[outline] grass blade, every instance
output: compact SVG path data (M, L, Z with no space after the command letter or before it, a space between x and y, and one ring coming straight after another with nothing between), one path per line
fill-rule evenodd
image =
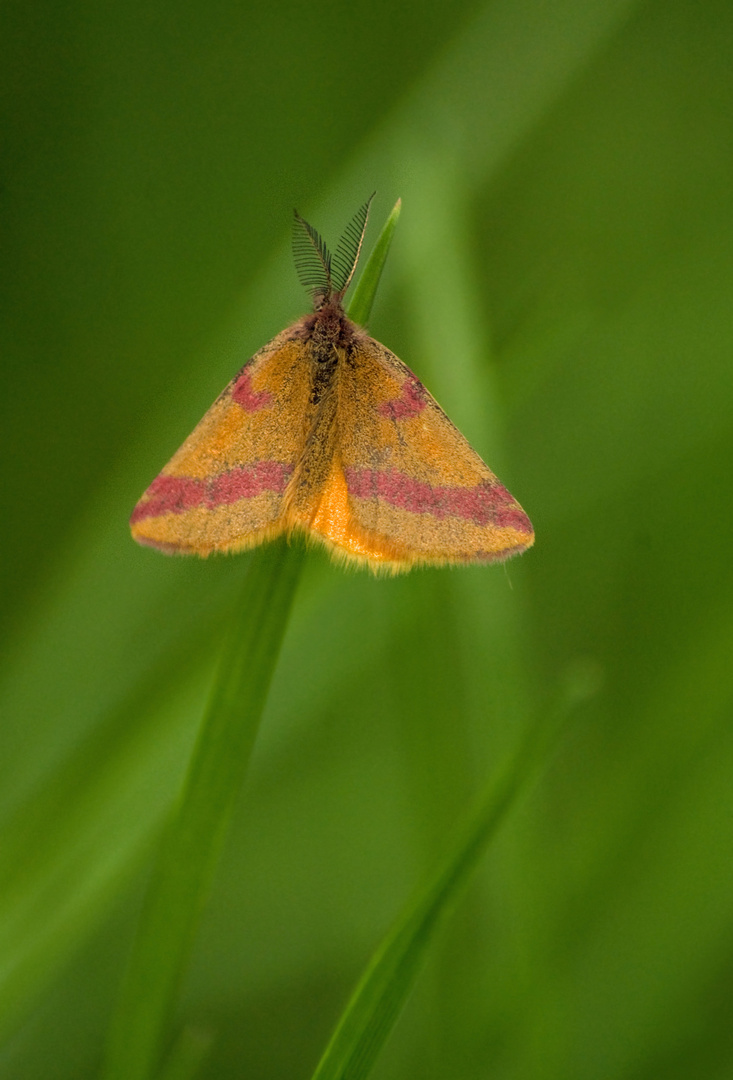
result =
M157 1080L193 1080L205 1063L213 1041L213 1034L210 1030L191 1027L184 1027L169 1054L162 1069L158 1075Z
M146 897L131 958L111 1031L105 1075L106 1080L143 1080L156 1072L162 1045L178 987L246 770L287 622L300 571L302 552L280 541L253 552L240 602L223 648L218 676L192 757L182 795L166 829Z
M311 1080L365 1080L394 1025L413 985L435 933L473 872L480 857L518 795L546 759L564 727L570 709L593 690L593 678L582 672L574 680L556 711L541 724L530 727L518 749L496 776L492 777L470 821L437 875L408 905L376 951L345 1009L334 1033Z
M401 200L398 199L386 221L355 287L354 287L348 307L348 315L356 324L363 325L367 322L401 211Z
M158 1071L166 1033L177 993L248 764L287 623L302 564L302 548L292 549L282 540L256 550L251 557L243 595L223 649L217 680L192 757L181 797L168 824L147 893L133 950L110 1033L104 1080L147 1080ZM370 311L399 214L399 203L391 214L375 246L354 295L359 319L365 319Z

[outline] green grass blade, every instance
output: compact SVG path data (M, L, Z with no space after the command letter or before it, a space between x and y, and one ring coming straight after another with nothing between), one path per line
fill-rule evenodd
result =
M106 1080L143 1080L155 1073L178 987L246 770L287 622L300 571L302 552L280 541L257 550L252 557L238 609L223 647L218 677L191 761L184 789L164 836L141 916L137 937L112 1027L105 1073Z
M348 305L348 315L356 324L363 325L367 322L401 211L401 200L398 199L387 219L355 287Z
M181 798L169 822L146 897L131 958L110 1033L104 1080L147 1080L157 1072L178 988L248 764L288 619L302 564L302 549L290 549L283 540L259 549L253 553L237 615L224 645L217 680L192 758ZM360 321L368 317L399 214L399 202L392 212L367 263L349 311L353 318L355 304Z
M203 1067L213 1042L213 1033L209 1030L190 1027L184 1027L156 1079L157 1080L193 1080Z
M531 726L517 750L488 785L473 816L446 861L431 883L410 902L376 951L345 1009L334 1033L311 1080L365 1080L394 1025L413 985L437 928L445 918L476 866L477 862L519 794L545 761L563 729L572 706L593 691L592 680L582 673L569 688L559 708L540 724Z

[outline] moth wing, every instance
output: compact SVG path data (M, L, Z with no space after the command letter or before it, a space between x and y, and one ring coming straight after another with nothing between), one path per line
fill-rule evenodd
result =
M307 407L309 392L308 365L303 362L303 346L296 323L258 351L229 384L135 506L131 519L132 535L138 542L171 552L207 555L215 551L236 551L251 547L284 531L283 495L302 449L303 435L301 419Z
M353 364L343 364L339 390L338 419L340 452L348 521L342 543L352 558L397 571L416 565L501 561L524 550L534 542L533 528L525 513L413 374L393 353L366 335L357 339Z

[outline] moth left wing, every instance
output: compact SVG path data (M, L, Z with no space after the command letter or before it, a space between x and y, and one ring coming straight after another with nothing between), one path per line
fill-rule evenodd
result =
M206 555L215 551L236 551L251 547L284 531L283 497L303 446L302 418L307 410L310 388L308 365L303 362L303 347L296 324L265 345L237 374L138 502L131 517L132 536L139 542L167 552Z

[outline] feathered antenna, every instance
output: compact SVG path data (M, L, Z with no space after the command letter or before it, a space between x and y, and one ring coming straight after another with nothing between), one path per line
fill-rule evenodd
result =
M316 304L331 295L333 291L331 271L332 257L324 241L316 230L300 216L296 209L294 215L293 240L293 253L297 273L303 286L310 291Z
M362 247L371 203L376 193L374 192L353 217L339 241L333 259L333 279L337 294L341 299L345 294L353 277Z

